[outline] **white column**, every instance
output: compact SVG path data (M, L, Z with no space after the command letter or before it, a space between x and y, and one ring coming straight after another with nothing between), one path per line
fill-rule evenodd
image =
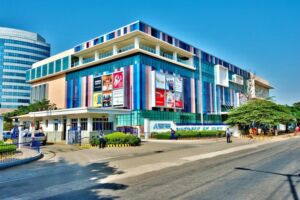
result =
M118 54L118 50L117 45L113 45L113 55L114 55Z
M135 49L139 49L140 39L139 37L135 37L134 40L134 47Z
M98 60L99 60L99 52L97 51L94 52L94 57L95 61Z
M177 61L177 52L173 52L173 60Z
M68 144L68 141L69 137L68 132L71 128L71 119L69 118L67 118L66 131L66 144Z
M156 46L156 54L159 55L160 55L160 47L158 43Z
M88 117L87 127L87 131L90 132L94 131L91 129L93 129L92 124L93 123L92 120L93 120L92 117Z
M81 55L79 58L79 65L82 65L83 61L83 57Z
M194 60L192 56L190 59L189 57L189 65L193 67L194 67Z

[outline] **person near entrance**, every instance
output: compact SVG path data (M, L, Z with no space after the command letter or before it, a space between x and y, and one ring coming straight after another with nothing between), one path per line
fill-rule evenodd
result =
M231 143L231 136L232 134L230 130L229 129L228 127L225 133L227 139L227 143Z
M101 130L99 130L99 148L100 148L104 149L106 145L106 142L104 137L105 135L103 131Z

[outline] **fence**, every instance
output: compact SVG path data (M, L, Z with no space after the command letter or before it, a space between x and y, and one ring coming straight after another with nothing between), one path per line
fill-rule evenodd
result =
M39 142L35 141L31 142L18 143L8 144L1 144L0 147L0 163L8 163L17 161L34 157L40 154L41 153L40 149L40 145Z

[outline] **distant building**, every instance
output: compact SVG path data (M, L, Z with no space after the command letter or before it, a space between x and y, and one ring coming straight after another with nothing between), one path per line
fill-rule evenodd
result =
M264 79L252 73L251 74L250 79L248 82L248 87L250 98L251 99L266 99L270 97L270 90L273 89L274 89L267 80Z
M0 27L0 114L11 111L15 109L19 106L27 105L30 103L31 95L31 84L26 82L26 70L30 69L33 63L44 59L50 56L50 45L46 43L45 39L38 34L26 31L15 29L10 28Z

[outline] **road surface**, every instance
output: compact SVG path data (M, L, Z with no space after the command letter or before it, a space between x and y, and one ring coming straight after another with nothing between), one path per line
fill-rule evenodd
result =
M300 172L300 138L295 138L284 141L268 144L242 151L207 159L192 162L174 167L169 167L158 171L147 173L137 176L119 180L103 183L100 181L111 175L124 173L116 168L109 166L109 161L91 163L84 165L68 162L61 160L57 162L38 162L6 170L0 172L0 199L131 199L214 199L231 199L292 199L296 200L299 199L300 189L300 178L298 175ZM72 153L76 154L77 149L71 149Z

